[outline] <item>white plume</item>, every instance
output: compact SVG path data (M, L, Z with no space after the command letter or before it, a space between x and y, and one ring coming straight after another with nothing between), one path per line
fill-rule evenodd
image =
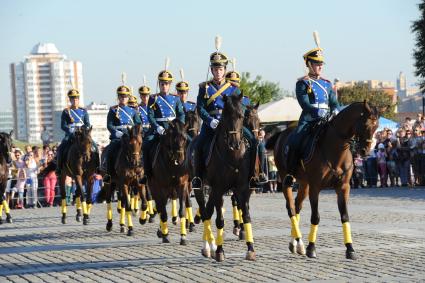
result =
M233 71L236 71L236 58L233 58L231 62L232 64Z
M319 35L317 31L314 31L313 33L313 37L316 45L317 45L318 48L320 48L320 40Z
M170 58L168 57L166 57L165 64L165 70L167 71L169 67L170 63Z
M220 49L222 44L222 37L219 35L218 34L215 38L215 46L217 53Z
M184 81L184 71L181 67L180 72L181 80Z
M146 86L147 85L146 80L146 75L144 75L143 78L143 85Z
M133 92L133 86L131 86L130 89L130 93L132 96Z
M122 72L121 77L122 84L125 85L126 83L127 77L125 72Z
M69 78L69 80L70 88L73 89L74 87L73 81L72 78Z

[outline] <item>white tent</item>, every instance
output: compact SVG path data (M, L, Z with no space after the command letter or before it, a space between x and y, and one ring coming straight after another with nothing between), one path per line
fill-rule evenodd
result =
M260 120L263 123L277 122L294 121L298 121L302 110L298 103L297 99L292 97L286 97L277 101L273 101L266 104L260 106L258 112Z

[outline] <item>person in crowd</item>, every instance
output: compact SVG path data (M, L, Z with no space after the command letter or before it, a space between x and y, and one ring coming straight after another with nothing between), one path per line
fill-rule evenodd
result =
M409 139L410 157L410 162L413 170L413 181L412 181L414 185L419 185L419 180L420 176L419 167L420 160L419 159L419 153L421 149L423 140L421 129L418 125L414 124L416 125L413 128L413 134L411 138Z
M355 155L354 160L353 181L353 188L365 187L364 186L363 182L364 178L364 163L363 159L360 154L360 153L357 152Z
M371 148L366 160L366 169L365 167L367 185L368 187L375 188L377 185L377 177L378 173L377 166L376 149L375 148Z
M400 176L400 181L402 186L405 187L409 185L410 181L410 155L409 140L411 136L411 130L409 130L405 131L403 128L399 133L399 137L397 141L398 165L398 169Z
M49 151L46 162L41 166L41 169L40 174L43 178L43 183L45 190L45 200L46 204L48 207L52 207L54 203L55 193L55 189L57 181L57 177L55 173L56 169L56 163L54 159L54 155L52 151Z
M17 149L14 154L15 155L15 159L12 163L13 168L16 170L16 177L17 181L15 187L13 187L11 195L11 199L13 199L13 195L14 193L18 193L18 198L16 208L20 208L18 209L24 208L24 190L27 179L27 176L25 168L25 162L23 159L22 153L21 151Z
M37 208L38 200L37 194L38 186L38 176L37 178L38 171L38 167L36 161L34 157L34 154L31 150L27 155L24 161L25 161L26 174L27 178L26 189L26 194L27 206L31 208Z
M391 187L395 186L395 185L399 186L398 181L398 175L396 161L398 157L396 146L396 141L392 141L394 142L389 142L385 145L386 149L387 157L387 169Z
M385 151L385 147L383 143L379 143L378 146L378 151L376 155L377 159L378 167L378 171L380 178L381 188L386 187L387 187L387 166L386 168L387 155Z
M269 152L268 156L267 154L267 159L269 172L268 176L270 188L270 192L273 193L277 192L277 167L275 163L273 152Z

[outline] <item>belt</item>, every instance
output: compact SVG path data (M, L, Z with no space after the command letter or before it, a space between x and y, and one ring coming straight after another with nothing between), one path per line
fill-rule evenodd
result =
M71 128L76 127L80 127L84 125L83 123L75 123L71 124L67 127Z
M115 129L127 129L127 127L132 127L132 125L121 125L119 126L115 126Z
M176 117L168 117L166 118L156 118L154 119L158 122L163 122L168 121L166 122L174 120Z
M215 115L222 114L222 109L215 109L217 110L213 110L208 113L211 115Z
M149 123L148 125L144 125L141 127L146 128L150 128L150 127Z
M323 109L328 109L329 107L327 103L316 103L312 105L314 108Z

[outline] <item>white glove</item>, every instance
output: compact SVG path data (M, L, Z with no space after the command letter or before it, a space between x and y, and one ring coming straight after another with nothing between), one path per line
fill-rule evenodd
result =
M210 126L212 129L216 129L219 123L219 121L220 120L214 119L210 122Z
M75 131L75 127L70 127L69 130L70 133L74 133Z
M334 117L335 116L340 112L338 109L334 109L332 113Z
M326 116L327 112L327 110L325 109L319 109L318 112L318 116L322 118Z
M115 135L117 138L121 138L123 136L123 132L119 131L116 131Z
M158 126L156 130L158 134L159 133L160 135L164 135L165 131L164 127L160 126Z

